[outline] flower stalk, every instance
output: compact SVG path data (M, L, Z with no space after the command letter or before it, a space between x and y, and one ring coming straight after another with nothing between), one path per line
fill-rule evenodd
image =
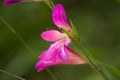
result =
M109 79L102 69L100 67L95 61L94 57L88 53L89 52L85 50L80 44L80 43L73 38L72 39L75 45L80 51L81 52L82 52L84 56L83 57L87 60L89 65L97 72L106 80L110 80Z
M102 76L105 80L109 80L109 79L102 69L100 68L99 64L98 64L95 62L96 60L86 49L81 46L78 39L73 36L72 35L68 30L67 32L64 28L64 31L67 35L68 33L68 35L71 39L75 45L79 50L80 54L79 52L80 56L82 54L84 58L92 68Z
M50 0L41 0L50 7L50 9L52 9L53 11L54 6L53 2Z
M4 70L0 69L0 72L4 73L11 76L16 78L20 80L27 80L25 79L20 77L14 74L8 72Z
M70 19L70 22L71 24L70 25L72 27L73 30L72 32L75 32L75 33L71 33L70 29L67 30L67 29L65 29L66 27L60 25L60 26L58 25L59 24L54 22L56 25L61 28L62 27L63 30L71 39L75 45L79 50L82 53L83 56L86 60L88 63L93 69L100 74L105 80L109 80L108 76L104 73L104 71L100 68L99 64L98 64L95 62L96 60L94 58L91 54L89 54L89 52L83 48L80 44L78 39L78 34L77 34L77 31L76 31L77 29L75 29L75 27ZM54 3L51 0L49 0L49 5L51 5L51 7L53 7L53 5L52 4ZM68 23L67 22L65 18L66 18L66 15L64 15L64 18L62 21L64 20L64 22ZM53 16L53 18L54 18L53 21L55 21L55 17ZM64 23L61 23L61 24L64 24ZM64 12L63 13L65 14ZM59 17L59 14L58 14ZM64 11L64 9L63 10ZM52 3L52 4L51 3ZM53 9L52 9L53 10ZM55 11L55 10L54 10ZM54 15L54 14L53 14ZM64 19L65 19L65 20ZM59 20L58 20L59 21ZM60 24L60 23L59 23ZM69 27L69 26L68 27ZM81 55L81 54L80 55Z

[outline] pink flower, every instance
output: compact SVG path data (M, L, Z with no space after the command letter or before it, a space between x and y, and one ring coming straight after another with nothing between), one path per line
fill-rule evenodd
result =
M83 64L87 62L80 56L75 52L69 48L68 49L68 45L71 41L71 40L67 35L67 34L59 32L60 31L54 30L50 30L43 32L41 35L41 37L45 40L50 42L54 42L54 43L50 45L49 49L45 51L39 56L39 60L41 60L36 64L36 68L39 70L37 71L41 71L50 66L61 64Z
M65 10L62 4L58 4L54 7L52 15L52 19L55 25L58 27L64 29L62 28L69 30L67 29L71 30L71 28L69 22L68 22Z
M4 0L4 6L7 6L9 4L20 2L22 1L20 0Z
M40 0L4 0L4 6L8 6L7 5L16 3L21 2L27 2L38 1L42 1Z

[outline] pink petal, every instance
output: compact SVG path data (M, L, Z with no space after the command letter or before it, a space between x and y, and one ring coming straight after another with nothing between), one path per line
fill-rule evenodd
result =
M12 4L22 2L31 2L36 1L34 2L39 1L43 1L41 0L4 0L4 4L2 5L6 6L10 4Z
M85 64L86 62L83 58L72 50L66 46L64 48L66 52L66 55L64 56L65 55L61 55L65 57L63 58L61 60L61 56L59 52L55 52L57 53L53 56L55 57L53 57L49 60L48 61L46 55L50 52L46 51L40 56L40 60L36 65L35 67L39 70L37 71L41 71L50 66L58 65L65 64ZM65 61L66 59L64 58L67 57L67 61Z
M68 60L67 54L66 53L64 49L64 44L61 48L61 50L59 54L59 55L62 60L67 62Z
M41 35L42 38L47 41L54 42L55 42L62 39L66 37L68 37L67 34L59 32L60 31L54 30L50 30L43 32Z
M37 58L41 59L45 59L47 54L47 50L45 51Z
M68 57L68 61L67 62L63 62L63 61L58 64L85 64L87 62L82 58L83 57L79 55L71 49L66 46L65 45L65 50Z
M8 6L7 5L19 2L21 2L21 0L4 0L4 6Z
M58 41L50 45L49 49L45 51L40 55L42 56L39 56L39 59L43 59L48 61L49 60L50 60L54 58L56 54L60 54L61 52L61 45L64 45L64 43L60 43L60 41Z
M67 20L66 13L64 8L62 4L57 4L54 9L52 15L52 19L54 23L57 27L61 28L65 27L63 28L70 28L69 22Z
M39 71L41 71L50 66L56 65L57 63L57 61L55 60L57 60L55 56L54 58L53 58L50 60L41 59L35 66L39 73Z
M54 61L52 60L48 61L44 60L40 60L35 66L35 67L38 71L38 72L43 70L48 67L51 66L55 65Z
M69 38L67 38L64 44L67 46L69 46L67 45L71 43L71 39Z
M38 69L38 72L43 70L47 67L44 63L43 61L39 61L35 66L36 69Z
M47 60L51 60L55 55L56 54L56 50L58 42L51 44L48 50L44 51L39 57L39 59Z

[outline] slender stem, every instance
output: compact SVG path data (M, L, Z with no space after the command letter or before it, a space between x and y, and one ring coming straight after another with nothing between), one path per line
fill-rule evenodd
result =
M93 56L89 54L89 52L82 47L79 43L80 42L76 41L73 37L72 39L73 41L79 50L82 51L85 57L88 61L92 68L100 74L105 80L109 80L109 78L107 76L98 65L95 61L95 60Z
M6 74L19 79L20 80L27 80L25 79L20 77L14 74L8 72L4 70L0 69L0 72L2 72Z
M54 7L54 3L50 0L43 0L43 2L47 4L52 11Z
M46 69L49 74L51 75L54 80L57 80L56 76L52 73L50 69L46 68L48 69Z
M0 16L1 21L7 26L5 27L8 27L12 32L12 33L16 35L16 36L26 48L30 51L31 55L35 58L38 56L34 54L34 52L24 40L19 34L18 35L14 28L13 29L11 25L10 27L10 23L9 25L6 20L5 20ZM53 79L53 80L57 80L56 76L54 75L50 69L47 69L48 72ZM4 72L3 70L2 72Z
M81 53L82 51L83 56L88 62L91 67L102 76L105 80L109 80L109 79L105 73L104 73L100 67L95 61L96 61L92 55L91 54L90 55L88 51L81 46L78 40L73 37L69 31L66 31L64 28L65 33L69 34L68 35L72 40L76 46L79 50Z
M31 55L35 58L38 56L36 55L35 55L31 48L29 46L19 34L18 35L14 28L11 27L13 26L9 26L11 25L7 23L5 19L4 19L0 16L1 21L7 26L5 27L8 27L12 32L12 33L16 35L16 36L26 48L30 51Z
M50 5L53 10L54 7L54 3L50 0L48 0Z

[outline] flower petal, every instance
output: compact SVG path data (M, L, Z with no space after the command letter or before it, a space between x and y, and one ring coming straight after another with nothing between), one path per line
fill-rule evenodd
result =
M50 45L49 49L43 52L39 57L39 59L43 59L49 61L47 60L51 60L54 56L55 58L55 55L60 53L61 47L58 46L62 44L59 44L59 41L56 42Z
M43 70L47 67L44 63L44 61L39 61L35 66L36 69L38 69L38 72Z
M60 58L64 61L68 61L68 58L66 53L64 49L64 45L63 47L62 45L61 50L59 54Z
M68 58L68 62L66 63L71 64L85 64L86 62L83 58L82 56L81 56L77 53L68 47L66 45L65 48Z
M16 3L21 2L31 2L36 1L34 2L39 1L44 1L42 0L4 0L4 6L8 6L7 5Z
M68 59L68 61L67 62L63 61L62 61L58 64L85 64L86 62L83 58L71 49L66 46L65 45L65 49Z
M58 65L65 64L85 64L86 62L84 59L72 50L66 46L64 48L66 52L64 53L68 55L63 56L65 55L63 53L62 55L62 60L61 57L60 53L56 51L55 55L50 59L48 61L47 58L50 58L46 56L49 52L46 51L43 53L42 54L39 58L40 58L40 60L35 66L37 70L38 68L38 71L41 71L50 66ZM50 54L49 56L51 56ZM68 61L65 61L66 60Z
M52 19L54 23L57 27L61 28L65 27L63 28L70 28L69 21L68 23L67 18L65 10L62 4L57 4L54 9L52 15Z
M35 67L38 71L38 72L43 70L48 67L51 66L55 65L53 61L53 60L48 61L44 60L40 60L35 66Z
M58 63L56 62L60 62L55 60L57 60L55 56L53 56L55 57L50 60L40 59L40 60L35 66L36 69L38 69L38 72L41 71L50 66L56 65Z
M8 6L7 5L19 2L21 2L21 0L4 0L4 6Z
M59 32L60 31L54 30L50 30L43 32L41 35L42 38L47 41L54 42L55 42L62 39L66 37L68 37L67 34Z

